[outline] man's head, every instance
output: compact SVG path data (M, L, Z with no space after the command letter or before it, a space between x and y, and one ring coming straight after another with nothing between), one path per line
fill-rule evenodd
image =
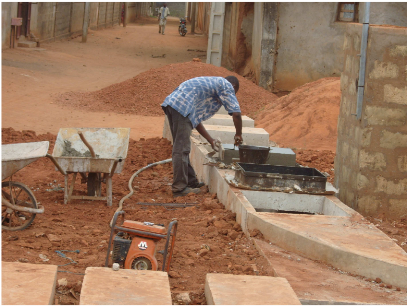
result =
M235 91L235 95L238 91L239 87L239 83L238 79L234 76L228 76L224 78L229 81L231 83L234 88Z
M163 4L164 8L168 5L166 3Z

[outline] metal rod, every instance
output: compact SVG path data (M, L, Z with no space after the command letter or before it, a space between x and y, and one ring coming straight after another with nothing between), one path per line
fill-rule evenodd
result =
M129 232L142 235L145 236L153 237L157 238L161 238L162 239L167 237L167 235L164 235L152 233L148 233L148 232L131 229L124 227L115 226L115 229L118 230L122 231Z
M38 213L44 213L44 207L40 205L37 206L40 207L36 209L34 208L25 207L16 205L11 203L4 198L2 198L2 204L9 208L10 208L17 211L23 211L25 212L37 214Z
M120 215L124 215L126 213L123 211L119 211L115 213L113 218L112 220L113 226L111 227L111 231L108 245L107 254L105 262L105 267L108 267L108 263L110 252L112 240L115 230L115 228L118 216Z
M70 199L74 199L91 200L107 200L107 197L103 197L91 196L71 196Z
M141 205L162 206L179 207L184 207L193 206L198 204L200 203L186 203L182 204L178 203L152 203L142 202L138 202L135 204Z
M360 61L359 78L358 82L357 103L357 108L356 112L358 121L361 118L362 112L364 94L366 63L367 44L368 40L369 21L370 9L370 2L366 2L365 7L363 25L361 43Z

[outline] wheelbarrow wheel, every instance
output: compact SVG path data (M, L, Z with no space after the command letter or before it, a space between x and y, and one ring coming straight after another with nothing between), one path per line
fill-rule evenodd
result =
M2 197L4 198L12 204L37 209L38 207L36 199L34 195L29 188L25 185L21 183L12 181L2 182ZM30 226L34 219L36 215L35 213L24 212L22 211L17 211L3 205L2 206L2 229L7 230L14 231L21 230L25 229Z

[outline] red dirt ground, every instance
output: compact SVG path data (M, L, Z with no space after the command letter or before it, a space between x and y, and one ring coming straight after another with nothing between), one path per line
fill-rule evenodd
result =
M73 200L68 205L63 205L63 190L54 190L59 186L64 186L63 176L55 168L49 159L41 158L13 175L12 180L24 183L31 188L36 198L45 208L44 214L37 214L33 224L26 230L14 232L2 230L2 260L46 264L64 265L69 261L58 256L55 250L80 250L79 254L65 253L78 263L59 268L58 279L66 278L68 285L58 286L55 304L78 304L85 269L90 266L104 266L110 230L109 223L117 207L119 200L129 193L128 181L133 173L150 163L171 157L171 143L164 138L151 138L137 141L130 140L127 158L122 173L113 176L113 207L108 207L104 201L91 201ZM273 275L273 271L265 259L255 248L251 239L244 235L235 220L235 215L229 211L216 199L216 195L208 193L206 187L202 187L203 194L175 199L171 198L172 164L166 164L147 169L132 181L135 194L124 202L123 208L128 220L145 221L168 225L174 217L179 223L174 255L170 273L170 281L173 303L178 304L177 293L189 292L193 304L205 304L204 289L205 275L210 272L254 275L253 266L258 271L258 275ZM36 136L34 131L16 131L11 128L2 128L2 140L4 144L39 141L50 141L50 152L52 152L56 136L49 133ZM372 220L407 251L404 239L407 233L407 220L392 223L385 220ZM161 203L196 203L195 207L172 209L156 206L141 206L136 202ZM316 155L313 151L299 154L299 160L315 168L322 164L312 157ZM75 193L86 195L86 185L80 185L80 178L76 178ZM49 239L49 234L56 235L61 241L52 243ZM38 255L45 255L49 260L45 262ZM300 284L296 284L300 290L305 290ZM163 248L163 242L159 243L159 249ZM210 248L209 252L205 251L206 245Z
M270 139L283 147L287 147L301 149L324 150L336 151L337 127L341 94L340 89L340 78L324 78L314 82L308 83L296 89L287 95L270 104L260 111L256 117L256 127L264 128L270 135Z
M176 64L171 64L155 69L151 69L123 82L115 84L94 92L70 92L60 95L56 100L57 103L91 111L112 111L118 113L129 113L138 115L153 116L162 116L163 112L160 106L166 97L181 83L189 79L200 76L218 76L225 77L229 75L236 76L239 80L240 88L237 94L237 98L241 107L242 114L252 116L261 108L277 100L277 96L256 85L241 76L222 67L217 67L213 65L194 61Z
M147 22L99 31L90 31L87 44L80 44L80 38L42 45L43 50L4 50L2 56L2 144L48 140L51 154L59 127L131 127L132 131L127 160L122 173L113 177L113 207L107 207L104 201L76 201L63 205L63 191L57 188L65 185L63 177L47 158L40 159L16 173L12 178L29 186L45 209L44 214L39 214L30 228L17 232L2 231L2 260L47 264L65 265L67 260L57 256L56 250L80 250L79 254L71 255L77 263L61 267L58 279L67 278L68 286L58 286L55 304L77 304L85 269L89 266L102 266L105 260L107 243L110 231L109 223L120 199L128 193L128 180L135 171L152 162L169 158L171 154L170 142L161 138L164 117L159 114L162 98L189 76L218 74L224 76L234 73L211 66L190 61L203 53L189 50L207 50L205 37L189 35L181 39L176 31L177 22L169 22L166 36L158 35L156 26ZM190 291L193 304L205 304L204 289L204 274L211 272L243 274L253 274L253 264L257 267L260 275L273 275L266 261L255 249L251 240L243 235L232 213L224 209L215 197L204 189L202 195L176 199L180 203L184 201L197 203L196 207L169 210L162 207L140 206L137 202L173 202L169 185L172 180L171 164L167 164L144 171L134 182L138 189L132 197L123 203L127 219L168 224L173 217L179 220L179 228L170 276L170 283L174 303L179 303L175 294ZM313 117L308 109L315 111L320 107L324 110L337 107L337 79L327 79L305 85L281 99L240 77L241 88L237 96L242 105L243 112L262 122L271 134L270 139L281 145L296 148L298 163L319 169L330 174L329 180L333 180L333 161L336 142L336 134L327 134L323 128L311 130ZM377 217L372 221L406 250L407 220L384 220ZM275 124L287 115L289 110L298 115L294 121L286 125L296 132L291 138L277 130ZM140 100L136 100L134 88L147 101L152 100L147 117L135 114L145 114ZM56 96L70 95L76 99L60 104L54 103ZM123 97L132 97L131 104L120 104L126 108L126 114L117 106ZM313 142L298 132L307 129L320 141ZM83 105L90 97L96 98L97 106ZM86 193L78 177L76 188L78 193ZM336 131L336 120L322 121ZM50 234L57 235L62 241L52 243L49 239ZM302 116L295 109L308 105ZM265 107L264 116L255 116L261 107ZM110 100L104 99L99 95L110 92ZM165 74L164 67L171 68L171 73ZM137 41L148 41L148 44L136 44ZM39 258L40 254L45 255L49 261ZM306 118L307 125L303 126L302 118ZM296 137L302 141L290 143ZM166 58L152 58L164 54ZM151 79L152 84L142 83ZM206 254L205 245L211 250ZM324 97L317 101L317 95ZM315 147L318 143L327 145ZM332 97L331 105L327 100ZM150 39L155 34L157 39Z

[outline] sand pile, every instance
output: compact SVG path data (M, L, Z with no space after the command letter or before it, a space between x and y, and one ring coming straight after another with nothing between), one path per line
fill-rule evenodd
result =
M149 116L162 116L163 112L160 106L164 100L180 83L194 77L203 76L218 76L225 77L229 75L234 75L239 79L240 87L237 97L244 115L253 116L258 110L272 102L277 100L277 96L256 85L243 77L222 67L217 67L213 65L200 62L186 62L178 64L170 64L156 69L152 69L138 75L131 79L107 87L97 91L84 93L74 92L65 93L59 96L56 101L58 103L92 111L109 111L117 113L128 113Z
M341 94L340 87L340 78L335 78L324 78L314 82L308 83L296 89L286 96L280 98L275 102L270 104L256 116L256 127L264 128L270 135L270 139L283 147L320 150L336 151L337 129L337 123L339 112Z

